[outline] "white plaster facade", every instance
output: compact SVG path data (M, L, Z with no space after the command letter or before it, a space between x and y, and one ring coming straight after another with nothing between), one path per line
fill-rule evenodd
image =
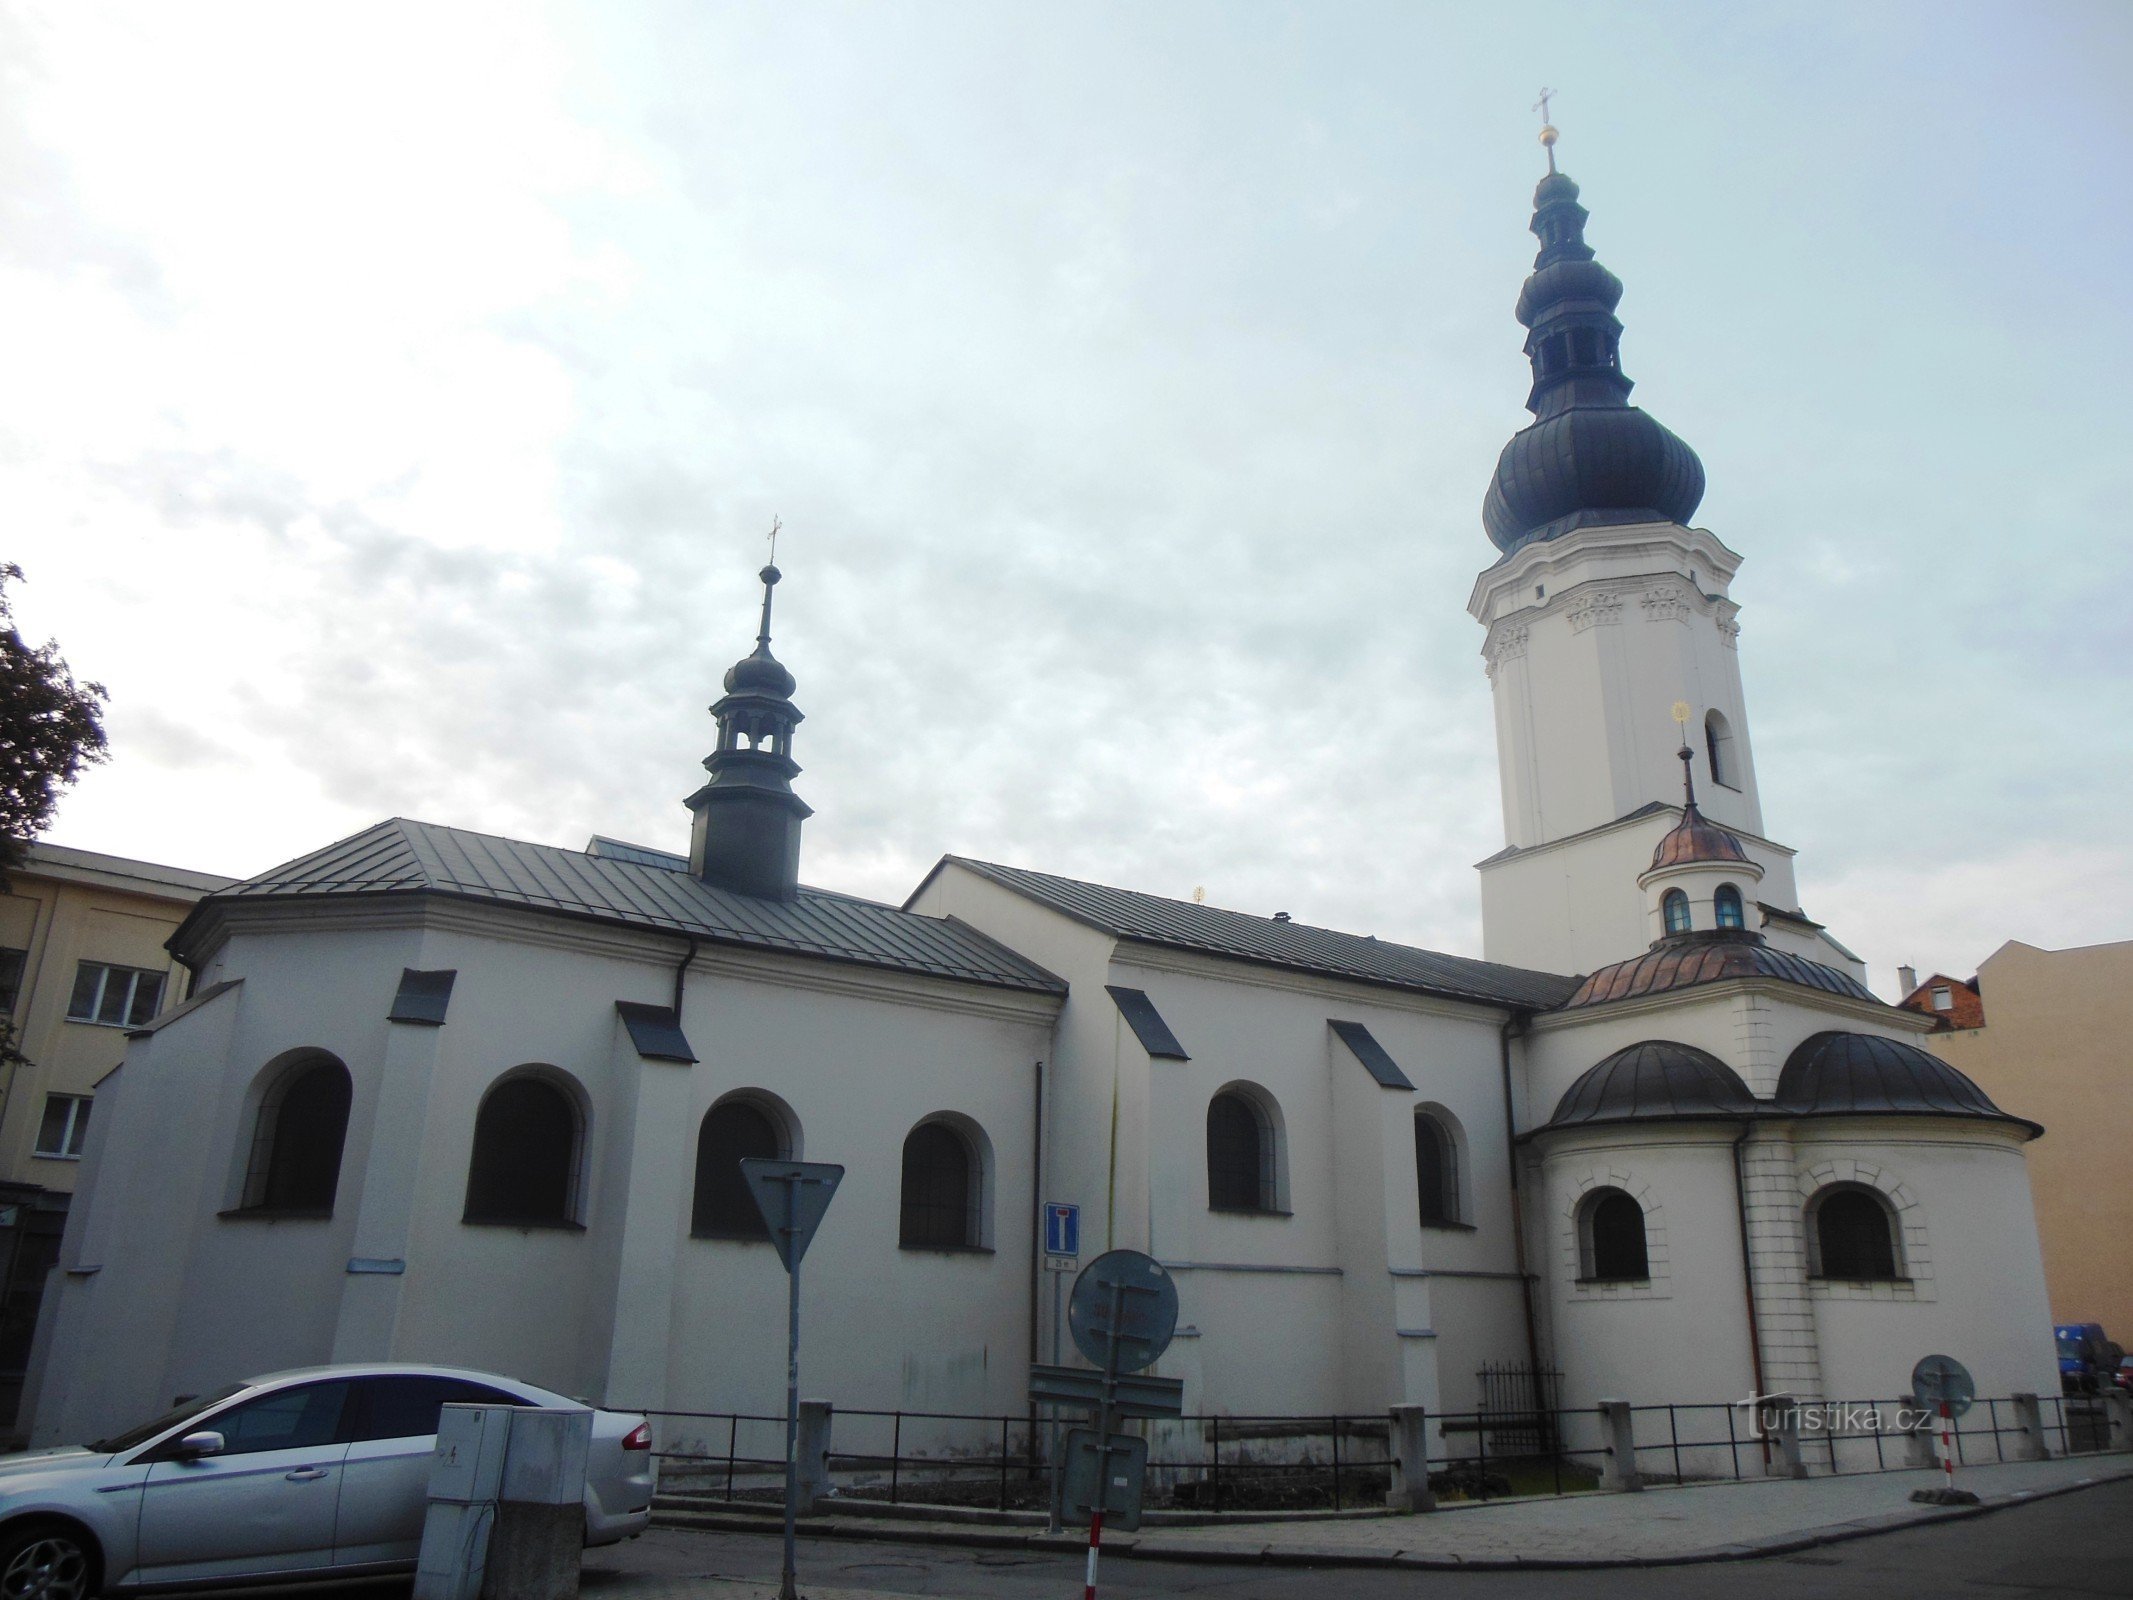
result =
M712 781L698 795L694 859L583 855L385 823L428 874L381 880L374 865L288 869L214 898L174 945L196 968L197 1001L132 1039L123 1068L104 1082L32 1376L37 1441L93 1436L170 1400L263 1369L334 1359L419 1359L498 1369L609 1404L705 1412L770 1410L780 1389L783 1277L769 1245L691 1233L699 1131L712 1108L745 1094L786 1131L789 1154L844 1164L846 1178L808 1260L803 1370L840 1407L1023 1415L1029 1361L1053 1355L1035 1212L1041 1199L1080 1204L1086 1252L1130 1246L1167 1263L1181 1287L1182 1333L1156 1370L1184 1380L1188 1412L1307 1415L1475 1408L1483 1363L1554 1365L1562 1401L1733 1402L1757 1388L1819 1398L1894 1398L1929 1351L1965 1359L1985 1394L2052 1390L2056 1369L2022 1146L2030 1129L1960 1095L1896 1106L1786 1100L1788 1067L1826 1035L1888 1052L1926 1024L1867 995L1856 959L1800 911L1792 850L1764 836L1729 584L1740 560L1704 529L1650 520L1579 526L1520 546L1481 575L1472 597L1494 690L1507 849L1481 866L1486 965L947 857L900 908L872 907L870 946L810 945L777 930L795 895L829 921L858 911L787 883L806 807L791 792L792 677L770 657L768 588L758 652L729 674ZM472 1133L485 1094L526 1072L565 1088L579 1123L569 1227L466 1221ZM352 1086L332 1204L304 1217L247 1207L272 1075L303 1051L330 1055ZM925 1120L945 1118L980 1156L979 1232L960 1250L900 1245L901 1143ZM1655 1040L1720 1100L1569 1116L1598 1073ZM1833 1185L1884 1209L1893 1264L1848 1276L1819 1270L1815 1211ZM1213 1204L1209 1114L1224 1094L1249 1105L1263 1141L1258 1205ZM1683 736L1707 767L1701 802L1753 867L1696 858L1655 877L1655 850L1678 828ZM1637 1270L1599 1270L1591 1208L1614 1191L1636 1202ZM443 1026L388 1020L403 973L455 973ZM1419 1193L1417 1116L1441 1127L1456 1177L1448 1216ZM1020 986L910 950L954 935L1044 976ZM698 1060L648 1055L616 1004L667 1010ZM1658 894L1676 884L1690 895L1691 932L1663 937ZM435 864L520 852L525 883ZM1738 933L1716 928L1715 896L1730 881L1751 909ZM1143 996L1167 1042L1112 993Z

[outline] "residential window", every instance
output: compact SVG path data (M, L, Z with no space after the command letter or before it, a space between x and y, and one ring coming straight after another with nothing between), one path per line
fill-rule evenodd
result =
M331 1213L335 1202L351 1099L351 1080L345 1068L332 1058L299 1062L283 1073L262 1101L255 1128L244 1202L246 1210Z
M1932 1009L1939 1013L1952 1011L1954 1003L1951 989L1946 986L1935 986L1931 992Z
M1901 1280L1892 1215L1879 1193L1860 1185L1833 1185L1810 1200L1810 1229L1815 1248L1812 1266L1816 1277L1853 1281L1890 1281Z
M574 1226L581 1130L578 1107L568 1092L544 1076L526 1074L506 1079L490 1090L477 1113L463 1220L472 1223L562 1227Z
M1619 1188L1603 1188L1588 1196L1580 1212L1580 1276L1587 1281L1636 1281L1650 1278L1644 1211L1633 1197Z
M1459 1220L1456 1148L1448 1130L1435 1116L1425 1111L1415 1113L1414 1125L1420 1219L1423 1227L1442 1227L1456 1225Z
M0 947L0 1016L12 1016L20 996L20 990L27 952L21 949Z
M1662 909L1666 934L1671 934L1691 931L1690 905L1686 895L1681 889L1668 889L1662 897Z
M164 973L82 960L78 965L67 1013L67 1020L122 1027L139 1027L154 1019L162 999Z
M899 1246L906 1248L973 1248L981 1245L979 1222L980 1166L970 1145L955 1128L936 1120L913 1127L903 1145L899 1226Z
M91 1097L54 1093L47 1096L35 1147L36 1155L78 1160L82 1154L91 1107Z
M1255 1097L1235 1088L1217 1093L1209 1103L1206 1126L1209 1208L1242 1212L1275 1213L1281 1211L1278 1139L1272 1117Z
M1743 901L1739 889L1731 884L1722 884L1717 889L1714 896L1715 921L1718 928L1739 929L1745 926Z
M740 1162L747 1158L782 1159L788 1154L777 1122L764 1108L745 1099L732 1099L713 1107L702 1120L697 1149L691 1230L696 1236L767 1240L768 1232L741 1170Z

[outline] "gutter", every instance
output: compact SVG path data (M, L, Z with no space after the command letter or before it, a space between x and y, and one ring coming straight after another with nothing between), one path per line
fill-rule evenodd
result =
M699 939L695 934L685 935L687 942L686 951L674 971L671 1007L676 1028L680 1029L684 995L685 975L697 956L699 949Z
M1504 1109L1515 1267L1519 1283L1529 1363L1538 1393L1541 1364L1531 1276L1527 1266L1520 1171L1520 1141L1516 1129L1512 1088L1511 1039L1525 1034L1531 1014L1513 1010L1499 1028L1500 1074Z
M1743 1120L1740 1132L1731 1145L1741 1257L1742 1280L1746 1310L1754 1393L1760 1397L1764 1392L1764 1372L1757 1303L1753 1274L1744 1167L1744 1146L1756 1126L1752 1120ZM1761 1442L1766 1468L1771 1458L1769 1441L1766 1435Z

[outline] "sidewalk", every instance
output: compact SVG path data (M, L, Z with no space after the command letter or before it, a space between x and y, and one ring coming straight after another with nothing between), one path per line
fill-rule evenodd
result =
M1974 1517L1992 1509L2133 1475L2133 1454L2107 1454L1962 1469L1957 1483L1981 1496L1979 1508L1914 1505L1910 1491L1941 1482L1933 1470L1654 1488L1639 1494L1603 1494L1452 1506L1430 1515L1346 1516L1188 1527L1150 1527L1133 1534L1106 1534L1105 1556L1168 1561L1470 1570L1631 1567L1722 1561L1772 1555L1923 1523ZM1039 1528L837 1514L807 1519L801 1536L1073 1553L1085 1545L1083 1533L1048 1535ZM728 1511L658 1512L659 1526L772 1532L777 1519ZM775 1589L743 1582L698 1579L686 1592L718 1600L750 1600ZM809 1588L811 1600L869 1600L869 1592Z

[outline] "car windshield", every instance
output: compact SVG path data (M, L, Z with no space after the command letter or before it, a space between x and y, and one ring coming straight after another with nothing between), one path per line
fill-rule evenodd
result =
M114 1453L134 1448L172 1427L238 1394L249 1385L238 1383L229 1385L208 1396L189 1398L164 1414L126 1431L92 1443L87 1447L97 1452Z

